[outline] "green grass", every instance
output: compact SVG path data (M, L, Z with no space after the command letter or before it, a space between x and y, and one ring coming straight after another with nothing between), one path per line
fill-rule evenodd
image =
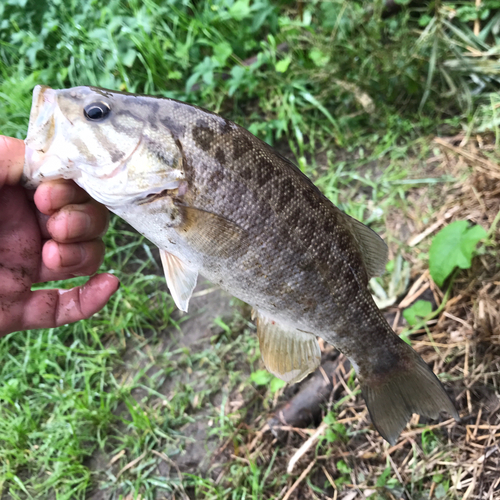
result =
M499 77L496 59L489 52L498 47L498 2L482 1L480 11L471 10L470 2L432 3L383 20L379 2L347 1L295 3L265 0L155 1L8 0L0 4L0 133L24 138L34 84L46 84L56 87L91 85L178 98L225 114L292 157L338 207L382 232L390 212L407 213L412 204L408 194L418 187L427 187L429 194L454 178L432 175L424 161L431 153L427 137L439 131L451 134L460 129L491 131L499 137L498 97L494 93ZM110 498L155 498L162 493L189 494L193 499L272 499L291 481L283 468L288 451L278 443L252 454L230 459L202 474L184 474L181 479L172 465L195 440L186 429L201 422L207 424L206 447L211 450L230 440L234 450L244 447L256 419L272 408L282 391L272 379L261 381L257 341L246 313L217 319L212 326L213 335L198 348L179 347L179 333L166 338L164 331L178 332L182 325L171 317L174 309L152 247L120 221L114 218L106 238L107 255L102 269L119 275L123 285L103 310L92 319L56 329L15 333L0 341L0 494L7 498L82 499L96 488L106 488ZM333 443L343 443L345 431L332 419L330 431L316 449L316 455L331 455L331 473L339 490L351 483L354 464L334 456ZM373 487L398 491L403 488L384 463ZM415 466L412 496L425 495L426 473ZM442 437L430 432L421 437L424 453L432 454ZM308 484L318 499L329 485L324 477ZM406 243L387 233L390 246L403 251ZM436 480L444 494L448 488L445 470ZM478 15L482 22L479 36L473 34L472 23ZM69 287L84 282L79 278L67 283L45 285ZM242 406L228 406L238 393ZM160 462L171 469L168 475L157 468ZM467 46L482 54L471 59ZM456 7L456 17L449 16L451 7ZM241 64L254 55L254 63ZM115 456L115 466L106 465Z

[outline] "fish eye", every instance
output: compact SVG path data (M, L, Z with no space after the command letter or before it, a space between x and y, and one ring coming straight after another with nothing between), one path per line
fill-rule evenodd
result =
M84 108L84 115L88 120L95 121L99 121L103 119L110 113L111 109L109 105L104 102L95 102L88 105Z

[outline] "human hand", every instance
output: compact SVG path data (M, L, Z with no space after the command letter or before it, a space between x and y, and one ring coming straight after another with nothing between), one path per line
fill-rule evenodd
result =
M107 209L90 198L87 193L72 182L60 180L46 182L39 186L34 194L18 185L21 177L24 163L24 141L0 135L0 337L14 331L54 327L88 318L100 310L118 288L119 282L115 276L106 273L94 276L84 285L67 290L46 290L30 291L33 283L68 279L75 276L92 275L98 270L104 255L104 246L100 238L106 231L110 219Z

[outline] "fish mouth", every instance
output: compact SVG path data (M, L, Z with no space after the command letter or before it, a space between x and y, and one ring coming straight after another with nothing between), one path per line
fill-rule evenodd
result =
M61 177L61 170L67 171L67 178L74 178L75 174L69 175L71 168L69 160L65 163L61 158L51 151L51 147L62 119L70 125L69 121L60 112L57 101L57 91L47 86L37 85L34 89L27 136L25 140L25 161L21 183L28 188L35 188L44 180Z
M37 85L33 91L32 105L29 122L28 131L28 140L32 148L36 150L42 150L48 147L54 135L55 130L54 113L57 106L57 94L55 90L47 86L43 86ZM35 134L29 132L36 132Z

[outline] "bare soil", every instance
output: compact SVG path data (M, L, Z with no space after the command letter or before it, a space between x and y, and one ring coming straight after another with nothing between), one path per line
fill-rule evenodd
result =
M154 348L154 352L139 352L134 348L127 349L123 357L125 370L132 376L145 367L150 358L154 358L156 353L186 347L192 352L201 351L210 346L210 339L214 333L214 319L220 317L231 318L234 313L234 307L230 305L230 297L222 291L201 280L195 290L189 306L190 312L188 318L183 320L184 313L177 311L173 315L179 322L179 329L172 326L159 333L160 340ZM182 454L176 457L175 464L170 464L159 458L158 463L158 471L161 476L168 477L179 472L205 475L211 463L210 459L220 442L216 435L208 436L209 422L208 418L203 418L203 408L194 415L196 421L183 427L182 432L185 438L185 446ZM116 474L119 470L118 465L110 465L113 457L101 451L97 451L88 462L89 469L104 476L104 471L111 469ZM170 396L177 382L191 382L192 373L177 371L174 377L168 378L158 392L163 395ZM88 498L92 500L102 500L110 498L110 491L106 489L92 492ZM147 395L146 390L136 389L131 394L139 404ZM145 374L151 378L160 368L153 366ZM126 414L127 410L123 404L117 408L116 415ZM197 379L195 388L200 391L204 390L203 380ZM127 376L122 367L119 374L121 379ZM220 404L216 397L212 404Z

